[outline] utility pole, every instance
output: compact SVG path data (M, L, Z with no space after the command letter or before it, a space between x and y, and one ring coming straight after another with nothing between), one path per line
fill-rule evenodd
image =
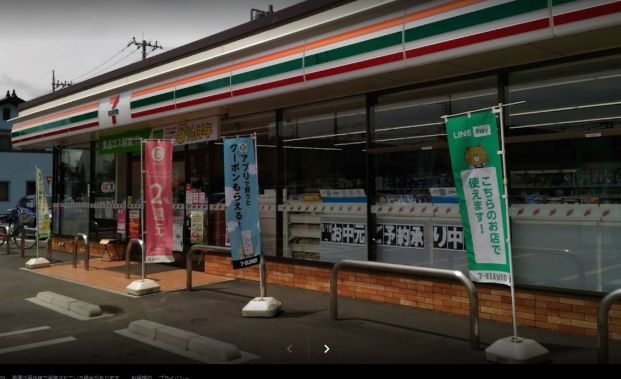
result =
M61 82L55 78L55 70L52 70L52 92L55 92L56 89L60 87L64 88L69 86L73 84L70 80L70 82L65 81Z
M127 46L135 45L139 48L142 47L142 60L146 59L146 54L147 56L146 48L151 46L152 50L150 51L154 51L159 48L159 49L163 49L163 47L157 43L159 42L157 41L156 40L154 46L150 41L148 42L143 39L142 42L137 41L135 37L134 36L130 42L129 42Z
M274 13L273 7L274 6L270 4L268 10L266 11L258 9L252 8L251 11L250 15L251 21L271 14Z

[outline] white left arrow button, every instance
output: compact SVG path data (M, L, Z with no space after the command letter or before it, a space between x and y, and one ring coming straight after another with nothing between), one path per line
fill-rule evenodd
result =
M293 352L291 348L294 346L292 345L290 345L286 348L289 353L292 353Z

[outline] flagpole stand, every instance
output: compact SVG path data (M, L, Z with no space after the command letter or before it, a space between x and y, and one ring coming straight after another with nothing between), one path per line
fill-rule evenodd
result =
M47 259L43 257L36 257L38 258L33 258L29 259L26 263L26 268L31 269L42 268L51 266L50 265L50 261Z
M273 297L266 297L265 280L265 260L261 254L259 267L260 273L260 297L253 298L242 310L242 317L274 317L279 313L282 303Z
M152 279L142 279L140 280L136 280L126 287L127 293L136 296L141 296L149 294L154 293L160 292L160 284Z
M498 340L485 349L486 360L496 363L515 364L528 364L545 362L549 360L549 351L544 347L535 341L531 339L510 336Z
M39 235L35 234L35 238L37 238L37 256L38 257L29 259L26 263L26 268L31 269L50 267L50 261L47 259L43 257L39 257L38 254L38 236ZM24 238L24 230L22 230L22 238Z

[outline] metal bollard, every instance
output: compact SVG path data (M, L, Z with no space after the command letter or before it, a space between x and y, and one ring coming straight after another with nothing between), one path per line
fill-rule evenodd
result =
M126 278L130 279L131 260L130 258L133 245L136 244L138 245L142 256L142 254L144 250L144 244L142 240L140 239L130 239L130 240L127 245L126 250ZM146 269L145 271L145 276L146 274Z
M21 243L20 256L23 257L25 256L25 225L21 225L21 240L20 238Z
M77 266L77 243L80 238L83 242L85 246L85 254L84 252L85 261L84 259L85 265L85 270L89 271L89 247L88 238L86 234L82 233L79 233L74 236L73 245L73 259L72 263L74 268L78 267Z

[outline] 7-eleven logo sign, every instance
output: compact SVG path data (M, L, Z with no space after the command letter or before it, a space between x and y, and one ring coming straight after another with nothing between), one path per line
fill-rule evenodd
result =
M112 125L116 125L117 121L117 117L116 117L119 113L119 111L117 107L120 99L120 95L114 95L116 96L111 96L109 99L110 110L108 112L108 116L110 116L112 120Z

